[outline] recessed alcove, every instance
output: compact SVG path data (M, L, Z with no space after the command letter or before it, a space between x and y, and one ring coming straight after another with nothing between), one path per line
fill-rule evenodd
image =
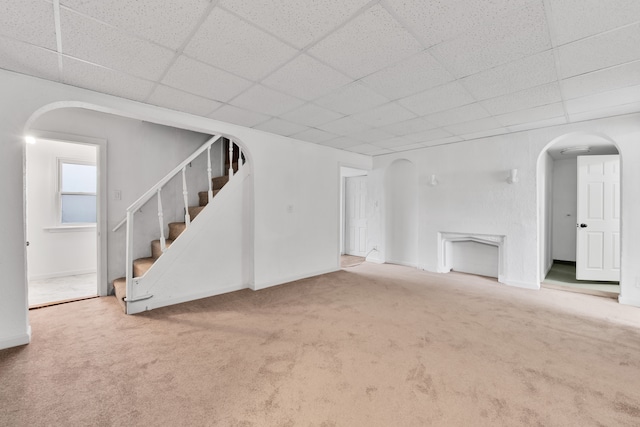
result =
M473 233L447 232L438 232L438 272L445 273L453 270L488 276L497 277L499 282L504 283L505 254L504 249L505 236Z

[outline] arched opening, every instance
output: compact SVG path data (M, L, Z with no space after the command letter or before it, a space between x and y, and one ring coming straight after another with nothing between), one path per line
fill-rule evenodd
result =
M537 165L538 187L539 275L542 286L608 297L617 298L620 292L620 221L619 214L621 205L620 192L620 153L614 141L603 135L584 133L571 133L554 139L540 152ZM606 223L607 229L597 228Z
M385 202L386 222L385 232L386 251L385 258L386 262L417 267L418 263L418 176L416 167L410 160L400 159L390 164L386 171L385 178Z

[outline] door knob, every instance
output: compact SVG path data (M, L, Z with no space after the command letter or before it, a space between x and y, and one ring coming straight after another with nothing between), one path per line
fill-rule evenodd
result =
M582 228L587 228L588 226L587 224L583 223L579 224L579 227Z

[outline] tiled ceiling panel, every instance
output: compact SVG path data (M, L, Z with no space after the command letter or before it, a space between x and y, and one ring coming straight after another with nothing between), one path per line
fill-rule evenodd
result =
M53 51L21 42L1 37L0 38L0 68L21 73L56 81L60 78L58 70L58 54Z
M188 55L248 79L261 79L292 58L297 52L296 50L272 36L240 19L234 15L216 7L195 34L184 50Z
M562 46L558 50L560 61L560 78L566 78L640 59L640 21L638 23L616 30L581 40Z
M297 57L269 76L263 82L263 84L288 94L307 100L313 100L353 81L353 80L341 73L323 64L310 56L304 54Z
M395 12L421 40L424 45L428 47L453 38L465 32L477 31L488 25L492 25L497 20L524 7L530 0L504 0L500 1L470 0L426 1L386 0L391 10Z
M525 7L502 17L481 28L476 28L456 38L434 46L430 51L443 65L453 72L456 77L463 77L515 60L552 48L546 21L545 13L541 0L530 3Z
M83 0L60 0L60 4L109 24L176 50L184 42L210 4L210 0L138 0L132 1L110 0L91 1Z
M0 68L227 122L263 130L330 147L376 155L633 112L640 109L640 2L636 0L325 0L270 1L266 0L58 0L4 0L0 6Z
M291 0L275 2L248 0L220 0L219 6L230 10L269 32L300 48L309 44L328 33L351 16L370 0Z
M640 2L636 0L548 0L552 25L556 36L554 41L556 45L561 45L623 26L640 21Z
M251 86L251 82L224 71L215 68L184 56L180 56L176 61L168 70L162 82L166 85L215 100L225 102L236 96Z
M399 63L379 71L364 78L362 82L392 100L405 97L445 83L454 80L454 77L427 52L422 52Z
M112 27L98 22L77 13L62 9L61 16L63 53L80 59L150 80L156 80L160 78L174 56L172 51L147 41L131 36Z
M32 44L50 49L56 49L56 37L54 19L54 9L52 4L41 0L3 0L0 4L0 35L5 36Z
M419 42L394 19L380 4L371 8L308 50L310 54L324 61L354 78L359 78L368 75L420 51L422 48Z

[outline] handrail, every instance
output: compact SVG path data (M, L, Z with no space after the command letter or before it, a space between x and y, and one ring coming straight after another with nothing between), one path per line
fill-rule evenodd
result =
M127 213L134 212L139 209L145 204L154 196L158 193L156 192L167 183L185 167L222 137L221 135L214 135L211 139L206 142L180 164L176 167L132 204L127 209ZM127 222L127 216L115 226L113 230L115 232Z

